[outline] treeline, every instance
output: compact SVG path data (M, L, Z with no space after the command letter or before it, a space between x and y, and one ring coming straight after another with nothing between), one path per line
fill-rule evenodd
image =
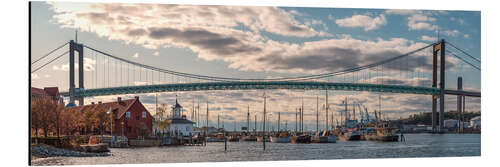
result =
M73 111L65 111L63 104L59 103L48 98L41 98L31 100L31 124L32 134L38 136L42 135L46 137L50 136L54 136L82 134L101 134L107 129L109 129L110 124L110 115L106 114L106 111L94 110L85 112Z
M392 121L395 123L408 124L420 124L431 125L432 123L432 112L422 112L415 114L411 115L407 118ZM453 110L450 111L446 112L445 111L444 116L445 120L450 119L460 120L460 115L457 111ZM467 123L471 119L477 116L479 116L482 114L479 112L466 111L465 113L464 111L464 119ZM439 111L437 114L437 118L439 118Z

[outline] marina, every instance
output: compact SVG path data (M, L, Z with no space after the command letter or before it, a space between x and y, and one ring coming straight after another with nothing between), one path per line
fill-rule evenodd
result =
M386 158L439 157L474 156L481 156L480 142L481 138L480 134L407 134L408 141L404 142L380 142L366 141L327 143L296 144L286 143L266 143L266 150L262 150L262 143L256 142L228 142L227 147L227 151L224 151L224 143L220 142L209 143L205 146L189 147L152 147L121 149L119 148L111 148L111 152L112 156L104 157L57 157L57 163L67 165L78 165L87 164L95 162L98 164L137 163L176 163L199 162L217 162L240 161L266 161L289 160L309 160L332 159Z

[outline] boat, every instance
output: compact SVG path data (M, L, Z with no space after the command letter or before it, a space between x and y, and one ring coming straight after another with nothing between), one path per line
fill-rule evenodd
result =
M207 142L224 142L225 139L223 138L225 138L223 133L216 133L218 134L214 137L215 136L207 137Z
M327 137L327 143L336 143L337 141L337 136L336 136L330 131L324 131L322 135Z
M367 128L364 134L363 135L364 140L370 141L374 141L378 139L375 138L377 138L377 134L375 129L373 128Z
M291 138L289 132L285 131L284 131L282 132L281 132L277 134L270 137L270 142L275 143L289 143L291 142Z
M391 127L379 127L381 128L376 128L376 140L378 141L389 142L393 142L398 141L399 137L396 133L396 130L398 129Z
M270 141L269 137L266 136L265 138L262 136L258 136L257 138L257 142L263 142L264 139L266 141L264 142L269 142Z
M243 135L242 137L241 135L240 141L257 141L257 137L254 135Z
M324 136L322 132L321 131L317 131L319 132L316 132L314 136L312 136L311 142L314 143L327 143L328 141L328 136Z
M349 128L348 130L347 128L347 130L340 133L339 138L344 141L359 141L361 138L361 133L354 128L354 129Z
M291 143L300 144L300 143L305 144L311 143L311 136L307 134L305 134L295 133L291 138Z
M236 134L232 134L228 137L228 141L231 142L239 142L240 141L240 137Z

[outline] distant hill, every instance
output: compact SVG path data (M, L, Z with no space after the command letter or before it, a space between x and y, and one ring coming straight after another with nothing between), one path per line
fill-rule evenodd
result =
M432 112L422 112L420 113L411 115L407 118L397 119L399 120L394 120L391 122L398 124L420 124L431 125L432 123L432 118L431 116ZM465 112L464 113L464 117L465 121L468 121L472 118L481 115L480 111L474 111L476 112L471 111L467 111ZM445 120L450 119L459 119L459 113L456 111L452 110L444 113ZM438 117L436 118L439 118L439 112L437 113Z

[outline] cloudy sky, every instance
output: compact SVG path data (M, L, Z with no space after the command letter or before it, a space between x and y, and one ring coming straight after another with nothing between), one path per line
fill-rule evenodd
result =
M222 77L253 78L275 78L326 73L369 64L415 50L438 40L438 35L479 59L481 54L480 31L480 12L466 11L447 11L317 8L230 6L206 6L159 4L120 4L49 2L32 2L31 25L32 59L36 60L54 48L74 38L78 29L78 42L107 52L122 58L157 67L181 72ZM281 111L282 128L286 119L289 129L294 126L296 108L304 101L305 107L305 126L310 129L315 128L316 100L318 96L320 113L324 114L325 91L275 90L247 90L243 91L215 91L162 93L158 94L158 102L172 106L177 95L182 105L190 112L195 101L204 112L208 101L212 126L219 114L223 115L227 127L243 126L248 105L252 116L256 114L262 120L263 92L269 97L268 106L271 121L276 121L277 113ZM378 108L378 97L381 96L382 110L389 119L405 117L410 114L430 111L431 96L398 94L383 94L364 92L329 91L329 104L335 119L340 119L339 112L343 110L342 102L344 98L361 103L371 111ZM365 82L377 82L383 78L386 82L403 83L418 86L428 86L430 51L425 50L389 66L391 74L384 76L365 77L366 73L359 73L365 78L357 78ZM32 85L36 87L58 86L62 90L68 90L68 59L60 59L32 75ZM456 88L456 78L463 75L465 88L469 90L480 90L481 81L480 71L474 69L450 55L447 59L447 88ZM92 76L101 61L91 52L86 51L85 66L86 76ZM141 100L154 114L155 94L141 94ZM467 98L467 110L480 111L480 98ZM456 97L447 96L446 109L456 109ZM86 79L85 88L99 87L103 81ZM87 98L85 102L115 100L116 96ZM458 50L447 47L453 53L459 54ZM135 95L123 95L124 98L131 98ZM31 67L37 68L42 62ZM411 75L403 75L412 70ZM325 122L323 115L319 120Z

